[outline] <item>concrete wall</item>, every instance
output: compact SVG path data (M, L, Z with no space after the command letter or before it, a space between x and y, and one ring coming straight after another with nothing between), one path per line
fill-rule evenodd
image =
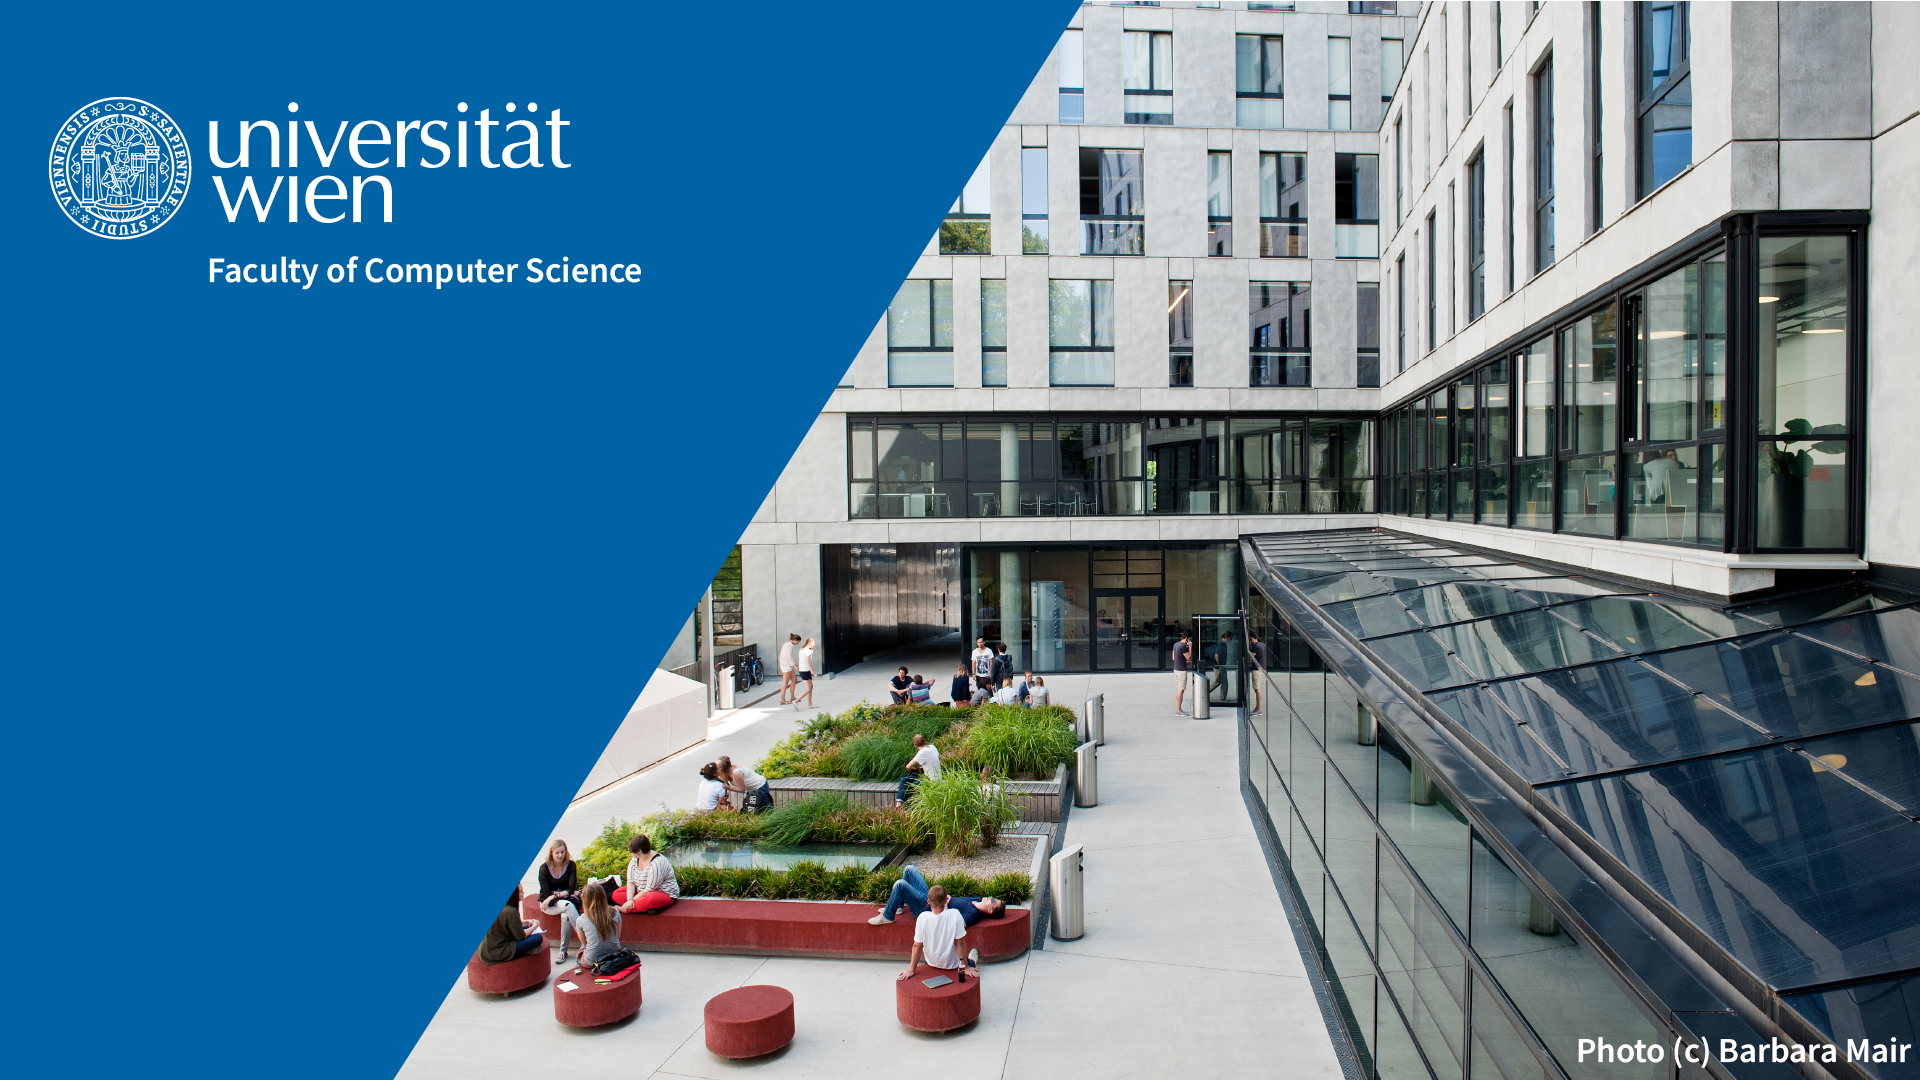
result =
M705 740L708 732L702 684L661 670L656 670L580 788L579 795L587 794Z
M1913 283L1920 278L1920 247L1911 238L1920 233L1920 125L1920 78L1916 78L1915 58L1920 56L1920 5L1877 3L1872 5L1873 95L1871 169L1874 211L1869 234L1869 290L1866 558L1872 561L1920 567L1920 507L1907 466L1920 458L1920 380L1916 380L1915 343L1906 327L1920 316Z

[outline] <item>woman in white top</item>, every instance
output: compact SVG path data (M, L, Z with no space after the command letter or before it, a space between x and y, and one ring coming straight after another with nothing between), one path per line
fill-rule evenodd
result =
M718 775L730 791L740 795L739 809L744 812L764 811L771 808L772 802L770 788L767 779L748 767L733 765L729 756L722 756L718 761Z
M1029 687L1027 703L1029 707L1044 707L1050 703L1050 694L1044 683L1044 679L1040 677L1034 677Z
M815 639L808 637L798 651L796 675L799 681L795 690L794 705L797 711L801 708L799 687L804 687L805 703L808 708L813 707L813 684L814 674L813 659L815 652Z
M696 810L705 812L716 809L725 804L731 810L727 787L718 777L718 767L716 763L708 762L700 770L701 781L696 794Z

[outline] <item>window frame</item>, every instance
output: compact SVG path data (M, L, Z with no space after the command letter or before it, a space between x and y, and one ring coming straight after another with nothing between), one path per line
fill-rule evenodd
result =
M1265 34L1235 34L1236 62L1235 90L1236 106L1235 127L1247 127L1254 130L1274 130L1284 126L1285 108L1284 104L1285 70L1285 35ZM1258 82L1263 88L1275 79L1275 73L1269 70L1268 59L1276 53L1280 59L1280 69L1277 75L1278 90L1247 91L1239 89L1240 41L1243 37L1255 40L1255 57L1258 68ZM1273 125L1244 125L1240 123L1239 100L1275 101L1281 103L1282 123ZM1272 53L1268 52L1271 41Z
M1691 33L1690 4L1685 0L1673 0L1673 6L1678 10L1680 57L1669 57L1668 75L1662 82L1643 92L1651 44L1643 30L1651 4L1643 0L1636 0L1633 6L1636 50L1634 71L1635 133L1636 159L1635 177L1637 198L1643 199L1688 170L1683 169L1660 183L1652 183L1652 159L1648 127L1654 110L1661 105L1669 94L1690 78ZM1689 103L1689 131L1691 131L1691 103Z
M1170 125L1174 123L1173 114L1172 31L1127 29L1122 31L1123 81L1123 125ZM1144 34L1148 37L1147 54L1148 67L1146 88L1128 87L1126 70L1131 64L1131 50L1128 46L1125 35ZM1127 110L1128 98L1166 98L1167 110L1163 113L1138 113ZM1161 51L1159 39L1165 39L1165 72L1161 71ZM1137 116L1154 118L1133 119Z

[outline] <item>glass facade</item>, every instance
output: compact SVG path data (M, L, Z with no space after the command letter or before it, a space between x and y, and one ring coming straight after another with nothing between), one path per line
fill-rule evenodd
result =
M1860 238L1857 228L1836 226L1826 233L1743 231L1594 301L1574 317L1536 329L1534 340L1480 362L1385 414L1384 512L1728 551L1858 551L1860 486L1855 462L1861 376L1853 316ZM1753 389L1751 419L1733 392L1743 378ZM1741 331L1744 311L1758 330L1749 339Z
M1233 613L1238 602L1238 544L1231 542L1177 544L967 546L963 559L963 641L985 636L991 644L1005 642L1015 670L1041 672L1162 670L1170 667L1169 650L1198 615Z
M1917 1013L1908 1006L1920 968L1913 886L1913 811L1920 794L1920 594L1860 580L1733 606L1712 606L1377 529L1248 537L1247 628L1255 687L1243 715L1247 801L1276 848L1336 1022L1366 1077L1668 1080L1705 1073L1668 1055L1600 1060L1592 1040L1667 1047L1730 1034L1766 1046L1719 994L1681 974L1691 964L1753 973L1745 993L1797 1043L1912 1037ZM1640 896L1676 936L1657 947L1607 894ZM1913 1065L1861 1062L1859 1074L1890 1080L1913 1075ZM1576 865L1569 846L1593 857Z
M848 421L849 517L856 519L938 517L1034 517L1112 515L1368 513L1374 505L1374 419L1369 415L1082 416L1005 414L914 418L855 416Z

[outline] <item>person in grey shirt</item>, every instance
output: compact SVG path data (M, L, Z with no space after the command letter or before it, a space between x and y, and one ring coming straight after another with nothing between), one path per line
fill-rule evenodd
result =
M1176 693L1176 715L1185 715L1184 696L1189 683L1192 636L1190 631L1183 631L1179 640L1173 647L1171 654Z

